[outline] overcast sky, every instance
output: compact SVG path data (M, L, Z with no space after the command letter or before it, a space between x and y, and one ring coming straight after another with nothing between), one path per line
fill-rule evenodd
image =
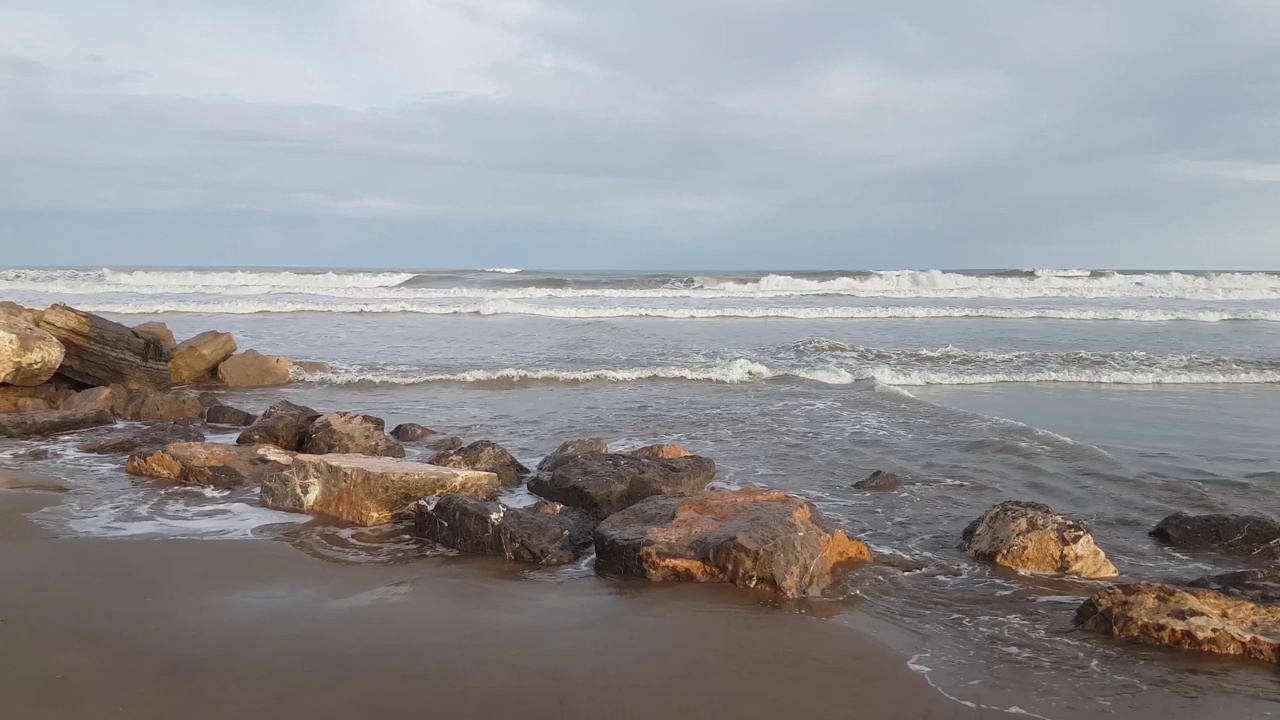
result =
M945 0L898 2L763 0L0 0L0 265L241 265L703 269L775 268L1014 267L1280 268L1280 1L1274 0Z

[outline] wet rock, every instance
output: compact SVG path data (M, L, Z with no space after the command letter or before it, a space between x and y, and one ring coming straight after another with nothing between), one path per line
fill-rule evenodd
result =
M405 423L396 426L389 434L397 440L403 442L412 442L424 439L429 436L437 434L432 430L416 423Z
M116 419L107 411L78 411L42 410L37 411L9 413L0 415L0 436L14 438L25 438L49 436L113 424Z
M1143 644L1240 656L1280 664L1280 609L1229 598L1220 593L1205 589L1186 589L1154 583L1120 584L1094 594L1078 608L1074 621L1077 627Z
M665 459L674 459L686 457L692 455L686 449L679 445L663 444L656 444L633 450L627 453L635 457Z
M0 315L0 383L22 386L35 386L43 384L51 379L63 361L65 350L60 341L48 332L28 323L6 315Z
M497 503L462 495L450 494L434 500L418 503L415 509L415 526L418 535L462 552L503 557L509 560L546 565L561 565L575 561L591 547L595 522L585 511L543 501L529 507L509 508Z
M300 451L305 441L311 425L321 414L310 408L294 404L287 401L279 401L270 407L250 426L237 438L237 443L243 445L268 444L290 451Z
M129 391L166 388L170 385L169 364L171 351L155 338L141 336L130 328L58 303L45 311L39 321L39 327L57 338L66 349L59 373L75 381L92 386L122 385Z
M55 409L60 409L63 402L74 396L76 392L56 382L59 378L55 377L55 381L37 386L16 386L0 385L0 413Z
M876 557L876 563L879 565L893 568L905 573L921 572L929 568L928 563L905 556L896 554L881 554Z
M280 357L261 354L255 350L248 350L243 353L230 357L217 366L217 379L230 387L240 387L244 388L281 386L289 383L293 367L290 361Z
M1239 515L1217 514L1191 515L1179 512L1165 518L1149 533L1153 538L1178 548L1234 554L1253 555L1269 559L1280 559L1280 524L1271 518L1257 515Z
M609 450L607 441L602 438L590 438L567 441L561 444L557 450L543 459L538 466L539 471L551 472L568 460L579 455L598 454L606 454Z
M462 439L456 436L435 435L425 440L424 444L434 452L440 452L458 449L464 445Z
M151 421L173 421L185 419L198 419L201 413L201 409L196 398L190 396L174 393L151 391L144 391L128 395L122 416L126 420L146 422Z
M268 507L287 511L320 513L363 526L379 525L412 515L414 504L423 498L454 493L489 499L495 498L499 488L496 475L486 472L448 468L396 459L352 454L332 455L297 455L289 469L274 474L262 481L261 500Z
M596 568L602 573L643 577L655 581L686 580L698 582L729 582L744 587L769 588L787 597L818 596L832 581L832 566L850 560L870 561L871 554L862 542L848 538L842 530L835 530L812 504L781 492L750 488L736 491L712 491L689 494L651 497L608 517L595 530Z
M252 413L229 406L219 404L208 408L205 412L205 421L211 424L245 427L251 426L257 420L257 416Z
M13 456L15 460L26 461L42 461L52 459L60 456L61 454L49 447L40 447Z
M302 448L303 452L311 454L351 453L401 458L405 457L405 450L399 443L387 437L384 422L380 417L340 412L323 414L311 424Z
M194 423L188 420L155 425L123 437L86 443L80 446L80 451L95 454L121 454L156 451L172 443L187 442L204 442L205 436Z
M522 478L530 473L529 469L523 465L505 449L492 441L481 440L461 448L438 452L429 459L428 463L439 466L483 471L494 473L504 487L511 487L519 484Z
M90 388L79 392L63 401L60 409L75 411L87 411L104 410L117 417L125 416L129 396L122 385L111 385L107 386Z
M868 478L855 482L853 487L857 489L880 492L892 492L900 490L905 485L902 477L893 473L877 470L872 473Z
M1075 575L1084 578L1101 578L1114 577L1119 574L1101 549L1096 546L1090 533L1080 522L1054 514L1050 508L1039 503L1008 501L994 506L967 527L963 532L960 549L979 560L1035 573Z
M231 334L217 331L206 331L184 341L174 349L168 366L173 383L182 384L209 380L215 368L237 351L237 345Z
M216 393L208 391L198 393L197 401L201 407L206 409L221 405L223 404L220 396Z
M173 443L154 453L135 453L127 460L126 471L131 475L175 481L184 484L226 488L259 482L285 469L293 460L293 455L272 446L246 446L212 443Z
M134 327L134 332L143 337L156 339L171 351L175 349L177 345L175 336L165 323L159 322L147 322Z
M1280 606L1280 570L1268 569L1253 569L1226 573L1200 578L1190 582L1188 586L1213 590L1233 599L1264 605Z
M640 458L624 454L604 454L593 453L574 456L560 464L550 473L544 472L532 478L528 485L530 490L541 497L574 507L584 508L596 518L602 519L651 496L703 490L715 477L715 463L708 458L695 456L673 459Z

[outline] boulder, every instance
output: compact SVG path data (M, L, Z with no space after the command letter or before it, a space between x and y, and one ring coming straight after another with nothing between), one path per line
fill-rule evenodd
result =
M9 413L0 415L0 436L14 438L41 437L71 432L112 424L116 421L108 411L87 411L38 410L37 411Z
M133 454L127 461L126 470L131 475L176 481L182 484L227 488L259 482L287 468L293 460L293 455L272 446L248 446L195 442L171 443L158 452Z
M736 491L712 491L689 494L650 497L605 519L595 530L596 570L602 573L643 577L653 581L688 580L698 582L727 582L750 588L768 588L788 597L816 596L831 584L833 566L844 561L872 559L864 543L848 538L842 530L835 530L812 504L781 492L750 488Z
M586 510L598 519L602 519L651 496L703 490L715 478L715 462L705 457L693 456L675 459L638 458L630 455L590 453L574 456L555 467L554 471L541 473L530 480L528 486L532 492L544 498Z
M0 386L0 413L54 409L61 409L61 404L77 393L55 382L32 387L22 386Z
M293 365L290 361L280 357L260 354L255 350L250 350L228 358L217 367L217 379L230 387L269 387L285 385L290 381Z
M872 473L868 478L855 482L853 486L856 489L880 492L891 492L900 490L905 482L902 477L893 473L877 470Z
M128 395L122 415L123 419L134 421L172 421L186 419L198 419L201 413L201 409L196 398L175 393L161 392L144 390L144 391Z
M310 454L354 453L367 455L404 458L405 448L385 434L385 423L381 418L353 413L324 413L311 424L301 451Z
M1270 569L1252 569L1199 578L1187 584L1192 587L1209 589L1220 593L1230 598L1264 605L1280 606L1280 570Z
M1234 599L1208 589L1188 589L1153 583L1120 584L1094 594L1078 608L1074 620L1076 627L1143 644L1240 656L1280 664L1280 607L1269 607Z
M24 307L16 303L9 301L0 301L0 317L5 317L18 320L29 325L38 326L43 313L42 311Z
M529 469L498 444L487 440L481 440L461 448L438 452L427 461L431 464L440 466L484 471L494 473L504 487L511 487L520 484L522 478L530 473Z
M0 315L0 383L22 386L35 386L43 384L51 379L63 360L65 351L60 341L48 332L26 322L4 315Z
M440 452L458 449L464 445L462 439L456 436L447 436L440 434L436 434L425 440L424 444L434 452Z
M159 341L167 348L171 351L175 349L177 345L175 336L171 330L163 322L148 322L135 326L133 329L135 333L147 338L153 338Z
M301 451L311 425L321 414L310 408L294 404L287 401L279 401L270 407L250 426L237 438L237 443L244 445L268 444L290 451Z
M411 442L421 440L431 435L438 434L432 430L416 423L404 423L396 426L389 434L397 440L403 442Z
M58 339L66 351L58 373L75 381L92 386L122 385L129 391L166 388L170 385L169 364L171 352L155 338L141 336L129 328L96 315L79 311L58 303L44 312L39 321L39 327Z
M83 452L97 454L121 454L145 452L154 452L172 443L187 442L202 443L206 437L190 420L155 425L129 435L108 440L96 441L82 444L79 449Z
M217 331L207 331L182 342L173 351L168 366L172 381L177 384L183 384L210 379L213 370L236 352L237 346L231 334Z
M1179 512L1162 519L1149 534L1154 538L1175 547L1191 550L1212 551L1231 554L1251 555L1269 559L1280 559L1280 524L1271 518L1257 515L1239 515L1217 514L1191 515Z
M609 452L608 442L602 438L589 438L585 439L570 440L563 443L556 450L541 461L536 468L540 471L553 472L557 467L573 457L590 454L605 454Z
M1079 522L1054 514L1050 508L1036 502L1007 501L992 507L963 531L960 548L976 559L1033 573L1070 575L1086 578L1103 578L1114 577L1119 574L1101 549L1096 546L1090 532Z
M200 406L206 409L223 404L218 394L210 391L199 392L197 396L197 400Z
M635 457L665 459L674 459L691 456L691 454L681 446L668 444L656 444L633 450L627 453Z
M252 413L229 406L219 404L207 408L205 415L206 422L213 424L246 427L250 426L257 420L257 416Z
M509 560L546 565L561 565L578 560L591 546L595 521L583 510L543 501L527 507L511 508L465 495L449 494L439 498L420 502L415 508L415 525L417 534L447 547L467 553L497 556Z
M65 410L80 411L106 410L116 417L124 416L129 397L122 385L111 385L86 389L64 400L60 407Z
M498 478L493 473L440 467L398 459L354 454L297 455L289 468L262 479L261 500L268 507L287 511L322 513L357 525L373 526L412 516L414 504L424 498L453 493L493 499L499 490Z

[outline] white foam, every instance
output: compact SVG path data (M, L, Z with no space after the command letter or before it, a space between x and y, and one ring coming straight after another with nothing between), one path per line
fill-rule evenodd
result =
M484 272L507 274L515 274L523 272L523 269L513 268L485 268Z

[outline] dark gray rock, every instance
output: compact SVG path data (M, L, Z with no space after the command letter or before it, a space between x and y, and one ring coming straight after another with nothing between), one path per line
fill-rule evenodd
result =
M438 452L428 460L429 464L438 466L485 471L497 474L501 486L508 487L517 485L531 471L506 450L496 443L486 440L481 440L461 448Z
M257 420L257 416L252 413L227 405L219 404L207 407L205 418L206 422L212 424L245 427L251 426Z
M307 435L301 450L308 454L350 453L377 456L402 458L406 455L403 446L385 435L385 424L382 419L373 416L339 412L323 414L313 422L307 431Z
M609 450L607 441L602 438L589 438L567 441L561 444L557 450L543 459L537 466L538 471L551 472L568 460L579 455L596 454L606 454Z
M403 442L412 442L424 439L430 436L438 433L424 426L414 423L405 423L396 426L391 432L390 435L397 440Z
M1217 514L1194 515L1178 512L1163 519L1149 534L1154 538L1175 547L1192 550L1214 551L1231 554L1252 555L1269 559L1280 559L1280 523L1268 517L1253 515L1239 515Z
M516 561L546 565L561 565L575 561L591 547L594 520L583 510L543 501L529 507L511 508L464 495L449 494L435 500L418 503L415 514L415 528L420 536L462 552L497 556Z
M155 425L126 436L107 440L91 442L81 445L79 449L83 452L98 454L126 454L140 452L155 452L171 443L182 442L204 442L205 436L191 420Z
M121 385L130 391L167 388L172 383L168 365L173 352L156 338L140 335L130 328L90 313L80 311L58 303L43 312L39 320L39 327L60 340L66 350L59 373L72 380L92 386Z
M114 424L115 420L111 413L105 410L83 411L40 410L34 411L0 414L0 436L14 438L43 437Z
M279 401L270 407L249 427L238 436L237 443L243 445L265 444L272 445L287 451L299 452L305 442L312 423L321 415L315 410L286 401Z
M1262 605L1280 605L1280 570L1266 569L1255 569L1221 574L1200 578L1187 583L1191 587L1210 589L1232 598Z
M717 466L709 458L694 456L674 459L642 458L624 454L604 454L593 453L575 456L557 466L554 471L541 473L529 481L529 489L541 497L573 507L581 507L599 519L605 518L646 498L659 495L703 490L714 478Z
M889 492L900 490L904 484L904 480L901 476L885 471L877 470L871 474L868 478L854 483L853 488L870 491Z

